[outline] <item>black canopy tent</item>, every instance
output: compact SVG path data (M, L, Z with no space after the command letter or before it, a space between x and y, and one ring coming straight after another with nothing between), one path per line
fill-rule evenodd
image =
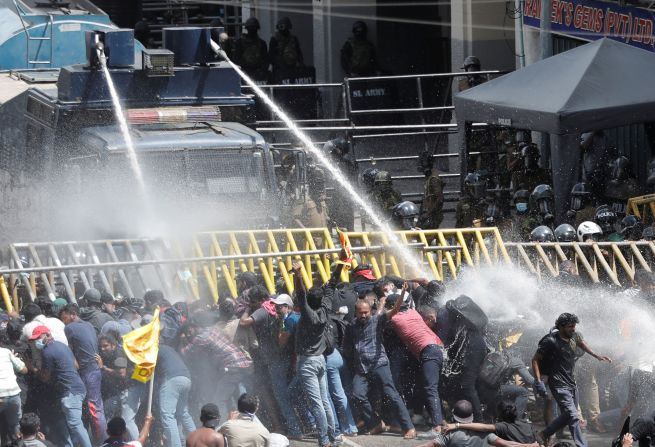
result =
M652 76L655 71L655 54L605 38L543 60L460 93L454 99L461 143L460 152L462 176L467 173L467 151L465 134L473 121L543 132L551 134L551 158L557 215L560 221L567 208L569 192L576 180L576 172L579 159L579 135L584 132L618 127L630 124L655 121L655 92Z

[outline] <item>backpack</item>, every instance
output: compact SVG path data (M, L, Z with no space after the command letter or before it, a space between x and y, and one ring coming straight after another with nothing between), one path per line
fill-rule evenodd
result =
M323 354L327 356L333 353L336 348L341 351L343 347L343 343L347 329L348 323L337 315L329 314L323 337L324 337L326 348Z
M485 385L491 388L496 389L500 386L505 378L509 365L509 359L502 351L492 351L487 354L482 362L479 376L479 380Z

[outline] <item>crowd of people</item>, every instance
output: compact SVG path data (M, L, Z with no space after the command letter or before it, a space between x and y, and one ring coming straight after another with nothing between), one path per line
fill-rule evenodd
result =
M482 446L483 440L498 447L551 445L553 436L568 425L576 447L586 447L583 428L600 432L612 431L629 411L646 419L634 421L627 441L653 439L653 378L612 364L605 369L591 363L590 358L609 363L611 358L596 353L576 329L578 318L569 312L559 316L550 332L533 337L528 331L491 322L473 298L463 295L444 303L445 286L442 282L386 276L376 280L368 264L355 267L347 284L339 280L344 263L336 264L328 283L307 289L302 263L293 263L294 290L270 294L257 275L248 271L237 276L238 297L222 299L218 305L202 301L169 303L160 290L149 290L142 299L125 299L118 303L109 293L89 288L76 304L40 297L17 312L1 313L0 393L3 445L111 446L140 445L147 441L166 446L272 446L314 437L319 446L339 446L348 437L394 432L408 440L419 437L441 447ZM152 320L155 309L159 309L160 341L150 404L149 384L133 379L134 366L122 348L123 336ZM652 289L645 284L632 295L652 306ZM537 419L547 427L539 432L530 422ZM576 362L584 364L582 373L574 369ZM630 391L624 392L627 373Z

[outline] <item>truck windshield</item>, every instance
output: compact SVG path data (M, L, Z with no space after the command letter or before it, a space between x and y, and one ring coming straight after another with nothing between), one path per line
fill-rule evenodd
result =
M263 150L255 147L246 149L213 149L173 150L139 153L138 158L148 189L174 196L211 197L211 196L258 197L267 189L266 175ZM131 174L126 154L116 154L111 164Z

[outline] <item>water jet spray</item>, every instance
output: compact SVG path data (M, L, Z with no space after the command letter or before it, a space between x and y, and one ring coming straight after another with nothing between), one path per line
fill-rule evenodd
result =
M374 223L387 237L391 244L414 276L431 277L417 258L407 247L403 245L399 238L392 229L374 209L371 205L364 200L336 166L332 164L323 152L317 148L308 136L302 132L286 113L276 104L265 93L241 68L231 61L219 44L210 39L211 48L217 55L225 60L267 105L286 125L291 132L295 135L312 154L330 173L333 177L349 194L351 200L361 207Z

